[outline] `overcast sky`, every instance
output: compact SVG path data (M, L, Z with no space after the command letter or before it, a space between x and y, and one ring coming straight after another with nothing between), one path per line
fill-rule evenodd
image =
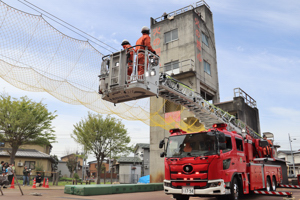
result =
M300 2L292 0L281 1L277 0L257 0L247 1L233 0L219 1L207 0L213 14L217 54L221 101L233 100L233 88L240 87L257 101L260 117L261 128L262 132L271 132L275 134L275 144L281 145L282 149L289 149L288 134L297 139L293 143L293 149L300 149L300 132L297 126L300 122L300 80L298 76L300 72L300 52L299 48L300 42L300 11ZM105 1L101 0L28 0L38 6L117 49L121 49L121 41L126 38L134 44L141 34L140 30L142 26L150 26L150 17L156 18L161 16L164 12L168 13L196 2L193 1L166 0L162 1L156 0L143 1L133 0L128 1L118 0ZM69 137L73 129L73 125L87 115L88 109L84 107L67 104L59 101L47 93L34 93L21 90L10 85L0 78L0 89L5 91L14 97L26 96L37 101L43 100L51 111L57 110L58 117L54 120L54 124L57 137L57 143L53 144L53 154L63 156L67 149L74 150L81 148ZM149 127L141 122L123 121L131 136L133 144L140 142L145 143L149 142ZM30 13L37 14L37 12L25 6L17 0L4 0L4 2L16 8ZM47 21L64 33L79 39L83 38L49 20ZM95 46L102 54L109 54L105 49Z

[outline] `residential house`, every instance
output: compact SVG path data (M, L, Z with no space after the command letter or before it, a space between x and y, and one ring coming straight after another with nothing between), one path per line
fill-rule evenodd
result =
M294 174L293 163L293 158L290 150L279 150L278 153L278 158L287 161L288 168L288 172L289 176L292 176ZM295 175L296 175L300 174L300 152L299 150L297 151L293 151L295 167Z
M23 145L22 144L16 153L15 157L15 161L16 175L18 176L22 176L23 174L24 167L27 166L27 168L31 170L31 175L36 175L37 170L41 170L45 172L45 176L51 176L52 169L52 165L55 161L54 160L50 155L50 154L52 147L51 145L40 146L38 145ZM9 164L10 160L10 156L8 152L10 150L11 150L10 146L6 144L2 144L0 148L0 161L8 162Z
M141 177L142 165L142 161L140 158L136 157L122 157L118 159L117 160L117 171L119 178L119 182L122 183L137 183L140 177Z
M71 154L69 154L65 156L61 157L61 161L66 163L67 166L67 161L68 163L69 159L76 159L77 161L77 165L75 170L75 174L76 172L79 176L79 178L82 178L82 170L83 162L83 158L81 158L75 155L77 154L73 153ZM69 172L69 176L68 174L69 178L71 174L69 170L68 170Z
M57 169L58 173L60 170L60 175L63 177L70 177L70 173L68 168L67 166L67 162L65 161L60 161L62 160L58 161Z
M135 157L137 157L142 160L141 176L150 175L150 167L149 169L150 163L150 144L148 143L137 143L134 149L134 153Z
M88 162L89 168L89 173L91 173L87 176L92 177L96 178L97 176L97 171L98 167L97 164L97 160L93 160L95 161ZM105 173L108 173L109 171L109 163L107 159L104 159L103 164L102 162L102 166L105 166ZM102 173L104 173L103 171Z

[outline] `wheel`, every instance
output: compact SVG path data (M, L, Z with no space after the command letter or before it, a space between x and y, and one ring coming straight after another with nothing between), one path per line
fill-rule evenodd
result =
M191 196L181 195L173 195L173 198L177 200L189 200L189 197Z
M231 194L228 196L228 200L238 200L240 195L239 193L240 191L239 185L240 187L237 177L234 177L234 178L230 187Z
M272 179L272 186L271 190L274 191L276 191L277 187L276 179L274 176Z
M270 177L267 177L266 191L271 191L271 184Z

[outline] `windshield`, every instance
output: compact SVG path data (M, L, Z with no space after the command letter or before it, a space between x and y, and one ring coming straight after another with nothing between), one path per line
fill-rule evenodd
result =
M169 137L167 148L167 153L166 157L196 157L201 156L212 155L216 154L216 145L215 136L216 135L211 132L202 132L204 133L190 134L182 135Z

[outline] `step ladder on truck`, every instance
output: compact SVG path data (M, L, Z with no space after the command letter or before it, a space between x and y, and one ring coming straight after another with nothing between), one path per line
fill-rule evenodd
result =
M268 145L268 141L262 139L260 135L244 123L228 113L218 108L204 100L199 93L196 92L186 85L166 74L159 74L159 57L148 51L147 48L141 52L135 52L133 48L122 50L104 57L101 67L100 82L99 92L104 100L108 101L115 104L148 97L153 96L161 97L189 109L201 123L205 124L207 131L195 133L187 133L179 129L170 130L170 137L161 141L159 147L165 149L160 156L164 157L165 170L164 191L178 200L187 200L192 196L213 196L219 199L232 199L237 200L241 194L246 194L255 193L255 191L266 191L271 195L292 195L289 193L271 193L271 191L275 191L278 185L282 183L282 171L281 166L263 163L269 161L276 160L273 150L267 155L263 155L263 149ZM143 66L145 70L143 74L138 75L138 56L142 53L146 58ZM132 74L127 73L130 63L128 59L130 52L134 55L132 65L134 70ZM184 150L189 141L190 152Z

